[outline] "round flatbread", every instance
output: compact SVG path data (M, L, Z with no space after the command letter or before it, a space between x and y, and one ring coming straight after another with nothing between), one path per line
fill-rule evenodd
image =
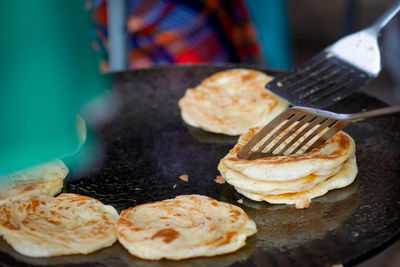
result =
M229 135L237 135L245 133L252 127L263 126L270 121L289 106L285 101L268 91L264 86L273 79L264 73L259 71L244 69L232 69L217 73L203 80L202 83L195 88L189 88L181 99L178 104L181 110L181 116L186 123L192 126L216 133L221 133Z
M353 139L348 135L341 131L337 133L325 143L308 153L303 153L300 150L298 154L268 157L252 160L246 160L237 158L237 154L240 149L258 132L259 128L254 128L249 130L246 134L240 137L238 142L234 147L221 161L219 167L220 171L224 173L224 168L228 168L244 175L250 178L265 181L288 181L306 177L310 175L325 175L348 159L355 151L355 144Z
M15 250L24 255L34 257L44 257L75 254L87 254L105 247L111 246L116 240L116 230L115 225L119 216L115 209L111 206L104 205L97 200L92 198L75 194L69 194L65 193L56 197L46 196L40 196L27 200L14 201L6 204L0 207L0 234Z
M356 177L358 172L355 156L353 154L349 159L345 161L340 171L334 175L328 178L324 181L316 185L310 189L305 191L295 193L291 193L276 195L267 195L248 192L242 189L235 188L238 192L251 199L257 201L266 201L270 203L277 204L296 204L303 202L308 202L312 199L321 196L325 194L329 191L335 189L342 188L352 183Z
M12 201L26 198L30 198L41 195L48 195L52 196L58 194L61 190L63 186L63 181L68 173L68 169L61 160L55 160L50 162L41 164L31 168L11 173L0 178L0 206Z
M343 165L342 164L328 171L323 175L319 175L311 174L305 177L292 180L284 181L269 181L259 180L253 179L243 174L231 169L227 168L224 164L224 162L220 162L219 169L221 173L227 182L235 187L247 192L252 193L275 195L287 193L292 193L304 191L310 189L325 180L329 177L339 172Z
M211 256L233 252L245 245L246 237L252 235L257 231L255 223L249 218L241 208L227 203L217 201L209 197L198 195L183 195L172 199L141 205L122 211L117 224L118 240L132 254L141 258L155 260L164 258L177 260L187 258L202 256Z

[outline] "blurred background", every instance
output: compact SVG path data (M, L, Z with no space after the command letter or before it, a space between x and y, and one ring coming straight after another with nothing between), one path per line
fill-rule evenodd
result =
M293 0L196 0L192 1L172 0L99 0L88 2L94 13L94 19L97 25L94 46L102 56L101 65L101 72L118 71L129 69L150 67L156 65L214 63L232 62L237 63L263 64L273 68L287 70L314 55L343 36L362 29L372 24L393 1L389 0L344 0L328 1L308 0L297 1ZM395 90L400 82L400 78L397 70L400 66L399 54L400 50L400 19L395 19L385 28L382 40L384 69L379 78L364 89L365 92L378 98L389 104L400 103L400 90Z

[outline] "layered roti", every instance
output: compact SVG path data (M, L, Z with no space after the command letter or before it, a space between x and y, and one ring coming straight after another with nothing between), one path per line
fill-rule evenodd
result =
M250 192L245 189L237 187L237 191L247 197L253 200L260 201L266 201L270 203L279 204L296 204L303 201L307 201L325 194L329 191L333 189L342 188L352 183L357 173L357 167L356 163L355 156L353 156L346 161L340 171L334 175L322 180L321 182L310 188L303 191L294 192L288 193L283 193L274 195L272 194L262 194Z
M207 131L231 135L237 135L245 133L252 127L263 126L287 108L289 104L267 90L264 86L273 79L264 73L259 71L246 69L231 69L214 74L204 80L195 88L189 88L180 100L178 104L181 110L181 115L184 121L191 126L200 128Z
M55 160L50 162L44 163L31 168L11 173L4 176L0 177L0 206L13 201L28 198L30 198L41 195L47 195L52 196L58 194L63 187L63 181L68 173L68 169L61 160Z
M163 258L177 260L187 258L203 256L211 256L233 252L244 246L247 237L256 233L256 225L245 213L241 208L227 203L216 201L215 199L199 195L183 195L172 199L141 205L122 211L117 226L119 242L132 254L143 259L157 260Z
M224 178L241 194L255 201L265 201L276 204L295 204L297 208L307 208L311 199L322 195L333 189L345 187L353 182L357 174L357 167L355 155L355 144L353 139L345 133L340 131L328 140L327 142L307 153L304 153L308 147L306 146L295 154L289 155L266 157L254 160L246 160L237 158L238 151L256 134L259 128L250 129L247 134L243 135L235 146L220 162L218 168ZM306 138L306 135L297 141L298 144ZM295 136L297 132L292 135Z
M34 257L44 257L75 254L87 254L102 248L110 246L117 240L115 225L119 216L115 209L111 206L104 205L97 200L92 198L75 194L64 193L56 197L48 196L40 196L29 199L19 200L7 203L0 208L0 234L15 250L24 255Z

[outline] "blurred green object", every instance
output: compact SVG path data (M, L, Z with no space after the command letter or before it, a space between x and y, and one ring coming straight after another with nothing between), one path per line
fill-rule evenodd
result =
M0 58L1 62L0 81L0 174L6 173L40 163L72 154L79 148L79 140L76 127L76 116L84 103L102 93L110 87L109 77L100 74L95 52L91 46L90 30L92 23L90 15L84 8L86 0L63 1L45 0L30 1L22 0L0 1Z
M288 17L287 0L246 0L250 12L252 20L256 27L259 35L259 39L263 48L263 56L268 66L269 67L284 70L289 70L292 66L292 57L291 36Z

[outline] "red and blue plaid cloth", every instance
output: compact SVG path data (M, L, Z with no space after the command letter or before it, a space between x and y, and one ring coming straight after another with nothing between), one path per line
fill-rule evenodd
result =
M127 27L130 45L129 60L130 68L143 68L155 65L178 64L189 64L205 62L217 63L230 62L238 62L255 63L260 61L261 53L256 32L251 22L248 10L243 0L193 0L189 1L179 0L129 0L128 5L128 16ZM102 70L107 72L107 4L105 0L94 1L94 18L97 25L95 48L103 54L105 60L102 64Z

